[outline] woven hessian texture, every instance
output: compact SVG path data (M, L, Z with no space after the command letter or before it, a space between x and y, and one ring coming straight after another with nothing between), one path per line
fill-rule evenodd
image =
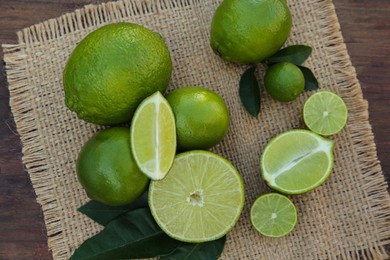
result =
M55 259L67 259L85 239L97 233L102 228L76 210L89 199L77 181L75 170L75 160L81 147L92 134L101 128L78 119L65 105L62 84L62 73L67 58L78 42L90 32L106 24L118 21L126 21L138 23L160 33L165 39L172 56L174 68L169 90L188 85L199 85L215 90L226 100L231 116L230 129L223 142L211 150L230 160L242 175L245 183L246 199L242 217L229 235L221 259L388 259L384 247L390 241L390 201L385 180L378 161L372 132L368 119L368 108L346 50L332 1L326 0L288 1L294 19L292 33L286 45L305 44L313 47L313 53L305 65L311 68L319 81L320 89L330 90L340 95L345 101L349 110L348 124L342 132L331 137L335 142L335 166L330 178L319 188L306 194L292 197L299 213L298 225L291 234L279 239L266 238L255 231L250 224L249 209L255 198L269 190L260 178L259 157L267 142L278 134L289 129L304 128L301 112L303 103L312 92L304 92L297 101L286 103L274 101L262 89L262 111L258 118L251 117L243 108L239 100L238 89L239 77L247 67L226 62L214 54L209 46L209 33L212 16L220 0L125 0L117 2L90 6L31 27L18 32L19 43L14 45L3 45L10 95L10 104L23 145L23 159L42 208L48 234L48 243Z

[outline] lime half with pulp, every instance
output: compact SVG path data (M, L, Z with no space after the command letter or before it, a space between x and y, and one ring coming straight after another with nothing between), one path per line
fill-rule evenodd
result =
M321 185L329 176L332 170L334 164L333 159L333 152L334 142L310 131L306 130L290 130L279 135L274 138L268 143L261 156L261 163L262 177L271 188L286 194L299 194L307 192Z
M163 180L157 181L152 181L149 188L149 205L152 213L157 223L165 233L175 239L186 242L192 242L197 243L215 240L227 234L234 226L240 217L244 203L244 185L241 177L232 164L220 156L207 151L190 151L177 155L171 168L167 175Z
M291 200L285 196L277 193L270 193L259 196L254 203L251 208L250 215L251 221L256 230L262 234L269 237L280 237L286 235L292 231L295 226L297 222L297 212L295 207Z
M310 130L316 133L326 136L335 134L341 131L347 123L348 111L347 107L342 98L336 94L328 91L322 91L316 93L308 98L305 103L303 109L303 118L306 125Z

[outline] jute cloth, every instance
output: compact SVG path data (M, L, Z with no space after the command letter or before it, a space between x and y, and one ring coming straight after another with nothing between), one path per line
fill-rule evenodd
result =
M276 239L263 237L252 228L249 217L250 206L259 195L269 191L260 176L259 157L267 142L276 135L290 129L303 128L301 112L303 102L314 92L305 92L295 102L285 103L272 100L262 88L262 111L258 118L252 118L244 109L239 100L238 89L239 77L247 67L226 62L214 54L209 46L209 33L212 16L221 0L124 0L117 2L89 6L33 26L18 32L18 45L3 45L10 93L10 104L23 145L23 160L43 210L48 236L48 243L55 259L66 259L87 238L97 233L102 227L75 210L89 200L77 181L75 171L75 160L81 147L92 134L101 128L78 119L65 105L62 84L62 73L67 58L78 42L90 32L106 24L118 21L128 21L138 23L162 34L171 52L174 68L169 90L187 85L199 85L215 90L226 100L231 116L231 123L226 139L212 150L224 156L234 164L244 178L246 199L242 217L229 235L221 259L387 259L384 247L390 241L390 201L385 180L376 156L376 150L368 117L367 103L364 99L344 43L332 1L326 0L289 1L293 17L293 32L286 45L305 44L313 47L313 53L305 65L311 68L319 81L320 87L338 93L345 101L349 110L349 119L346 128L340 133L331 137L335 142L335 167L330 177L320 188L303 195L291 196L299 213L298 223L292 234Z

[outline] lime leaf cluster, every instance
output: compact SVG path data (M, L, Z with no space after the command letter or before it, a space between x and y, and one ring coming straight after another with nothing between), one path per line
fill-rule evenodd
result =
M314 90L318 89L318 82L314 74L309 68L302 66L302 65L312 53L312 49L310 46L302 45L292 45L280 50L270 57L265 60L262 64L266 68L281 62L289 62L296 65L301 71L304 76L305 81L304 90ZM261 101L261 95L258 81L256 77L256 68L253 66L246 70L241 76L239 84L239 93L240 99L244 107L253 117L257 117L260 111Z
M293 45L282 49L277 52L266 60L267 63L289 62L290 62L296 65L301 65L310 55L312 51L312 48L308 46L302 45Z
M141 196L130 204L122 206L109 206L99 202L92 200L88 202L79 208L78 207L78 211L84 214L93 220L100 225L105 226L112 220L126 213L126 212L140 208L148 208L148 199L147 192L144 192Z
M133 259L157 257L165 260L188 259L217 259L223 250L226 239L226 236L214 241L202 243L187 243L176 240L170 237L162 231L155 221L149 210L147 202L147 191L130 205L116 207L110 206L91 200L77 210L86 215L99 224L105 226L101 232L83 242L75 251L71 257L70 260L83 259Z

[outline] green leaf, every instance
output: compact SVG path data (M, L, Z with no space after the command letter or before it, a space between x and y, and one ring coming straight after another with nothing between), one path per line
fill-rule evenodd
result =
M241 77L239 84L239 94L241 101L245 108L251 115L255 117L259 114L260 110L260 89L255 74L255 67L251 67L245 71Z
M70 259L123 259L146 258L169 254L184 243L176 240L167 236L158 226L155 222L148 208L141 208L124 214L110 222L101 232L85 241L74 253Z
M148 207L147 191L132 203L128 205L116 207L106 205L96 201L90 201L78 209L78 211L86 215L93 220L98 223L104 226L114 219L123 214L129 211L139 208L144 208Z
M304 76L305 82L304 90L315 90L319 88L317 79L315 77L311 70L309 68L301 66L298 66L302 72Z
M160 260L181 260L186 259L184 260L213 259L217 259L221 254L223 250L226 239L226 236L225 236L217 240L203 243L183 243L183 245L179 247L170 254L165 256L160 257Z
M267 64L268 63L289 62L297 65L301 65L310 55L312 51L312 48L308 46L304 45L292 45L280 50L266 60Z

